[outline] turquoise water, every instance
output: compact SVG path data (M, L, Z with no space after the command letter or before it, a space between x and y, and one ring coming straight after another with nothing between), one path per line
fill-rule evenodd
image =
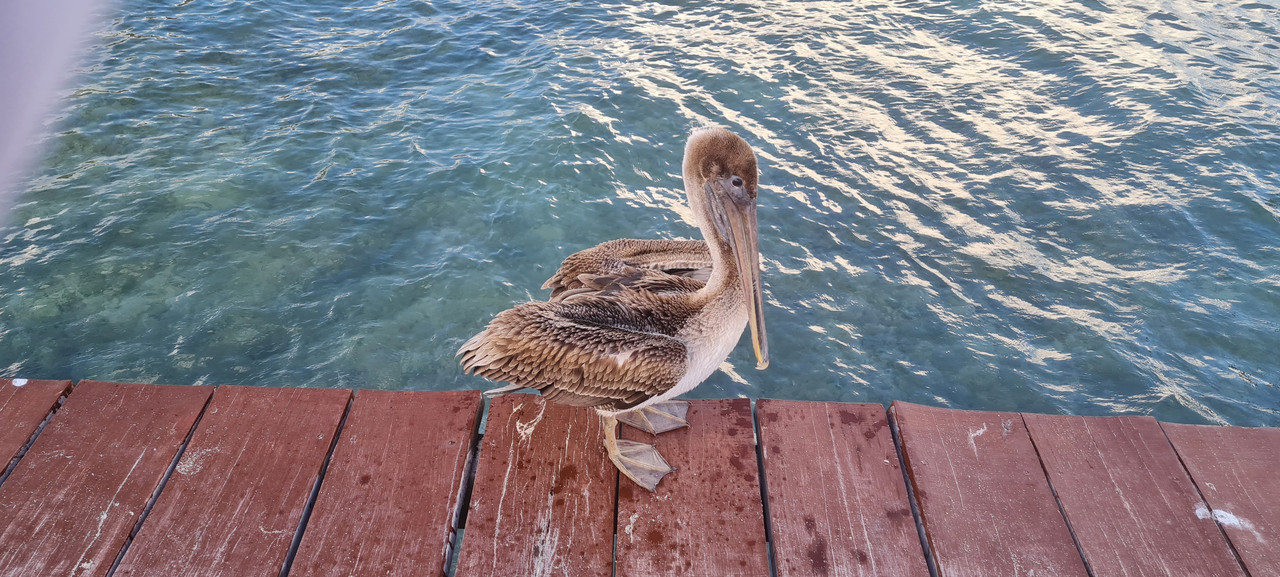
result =
M502 308L546 294L537 288L569 253L617 237L695 237L678 176L684 137L697 125L721 123L749 139L761 160L760 233L772 367L759 373L745 345L695 395L887 402L896 399L961 408L1093 414L1149 414L1168 421L1280 426L1280 10L1272 3L1118 1L822 3L266 2L126 2L90 46L83 70L42 141L47 153L0 232L0 376L322 387L457 389L490 386L461 372L452 353Z

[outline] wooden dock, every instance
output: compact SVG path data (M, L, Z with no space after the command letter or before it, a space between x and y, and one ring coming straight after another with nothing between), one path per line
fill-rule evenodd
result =
M601 450L602 428L594 412L544 403L535 395L511 395L491 401L481 434L484 403L479 393L153 385L0 379L0 577L59 576L628 576L1153 576L1280 576L1280 430L1167 424L1148 417L1083 417L949 410L896 402L892 406L741 399L691 401L690 427L655 437L658 448L677 469L651 494L620 478ZM654 439L624 427L623 438Z

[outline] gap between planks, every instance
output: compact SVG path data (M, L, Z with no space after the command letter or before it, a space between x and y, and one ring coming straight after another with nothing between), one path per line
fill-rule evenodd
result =
M115 572L154 506L167 484L188 447L190 442L213 398L218 387L214 386L197 416L162 477L127 536L124 543L107 572L105 577L111 577Z
M906 491L916 527L918 539L921 545L927 568L931 577L939 577L939 571L933 555L924 525L921 510L911 478L909 463L906 457L905 447L902 440L897 420L895 407L890 405L886 410L887 417Z
M775 554L775 549L773 525L770 513L770 507L764 461L765 457L765 450L761 438L760 420L757 410L757 399L751 399L751 412L753 424L753 433L757 462L758 475L760 487L765 536L767 559L771 577L778 577Z
M456 571L465 529L470 500L477 470L480 450L483 440L484 421L487 414L488 398L482 396L478 408L474 426L470 436L471 442L464 465L464 473L462 483L458 493L458 501L455 505L451 520L452 535L449 544L450 549L446 561L444 571L445 577L453 577Z
M2 486L16 468L19 463L33 445L38 437L58 411L64 404L69 395L73 392L75 387L73 385L60 395L55 404L50 409L36 429L12 458L3 472L0 472L0 486Z
M1042 456L1040 448L1036 442L1035 436L1030 434L1030 427L1022 413L1018 413L1019 418L1023 420L1023 425L1028 431L1028 435L1042 472L1048 484L1058 510L1064 521L1075 548L1083 563L1085 570L1090 577L1096 577L1096 574L1087 557L1076 533L1076 528L1072 526L1049 472Z
M1177 450L1177 446L1173 442L1163 424L1159 424L1160 430L1165 439L1174 449L1174 453L1180 465L1192 481L1191 485L1208 511L1214 511L1187 464L1181 452ZM1212 519L1227 545L1236 562L1246 577L1252 577L1250 570L1234 543L1220 521L1211 515Z
M347 420L358 393L353 388L349 395L348 400L316 477L303 509L298 525L278 577L287 577L300 545L307 525L309 521L326 474L339 441L342 436Z

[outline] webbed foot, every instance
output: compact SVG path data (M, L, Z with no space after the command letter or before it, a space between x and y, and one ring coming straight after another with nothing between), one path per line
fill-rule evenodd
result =
M612 417L603 417L605 432L605 447L611 460L622 474L649 491L653 491L664 476L674 471L653 445L625 440L617 440L616 435L616 419Z
M689 426L686 417L689 407L688 401L669 400L656 403L639 410L622 413L615 416L617 420L636 428L654 434L658 434L683 427Z

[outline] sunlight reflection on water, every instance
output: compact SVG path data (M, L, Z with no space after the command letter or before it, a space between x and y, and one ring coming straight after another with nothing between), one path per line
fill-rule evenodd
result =
M30 181L14 227L0 231L0 374L8 376L437 389L487 386L461 374L451 353L495 313L520 300L545 296L535 289L567 254L615 237L695 237L677 174L684 136L698 124L724 124L751 140L762 162L761 245L774 364L765 372L750 371L750 350L739 351L695 394L883 402L899 399L968 408L1095 414L1142 413L1176 421L1280 425L1280 295L1280 53L1277 11L1258 5L1042 3L846 3L769 1L732 4L444 4L166 6L131 3L102 37L101 56L67 100L44 171Z

